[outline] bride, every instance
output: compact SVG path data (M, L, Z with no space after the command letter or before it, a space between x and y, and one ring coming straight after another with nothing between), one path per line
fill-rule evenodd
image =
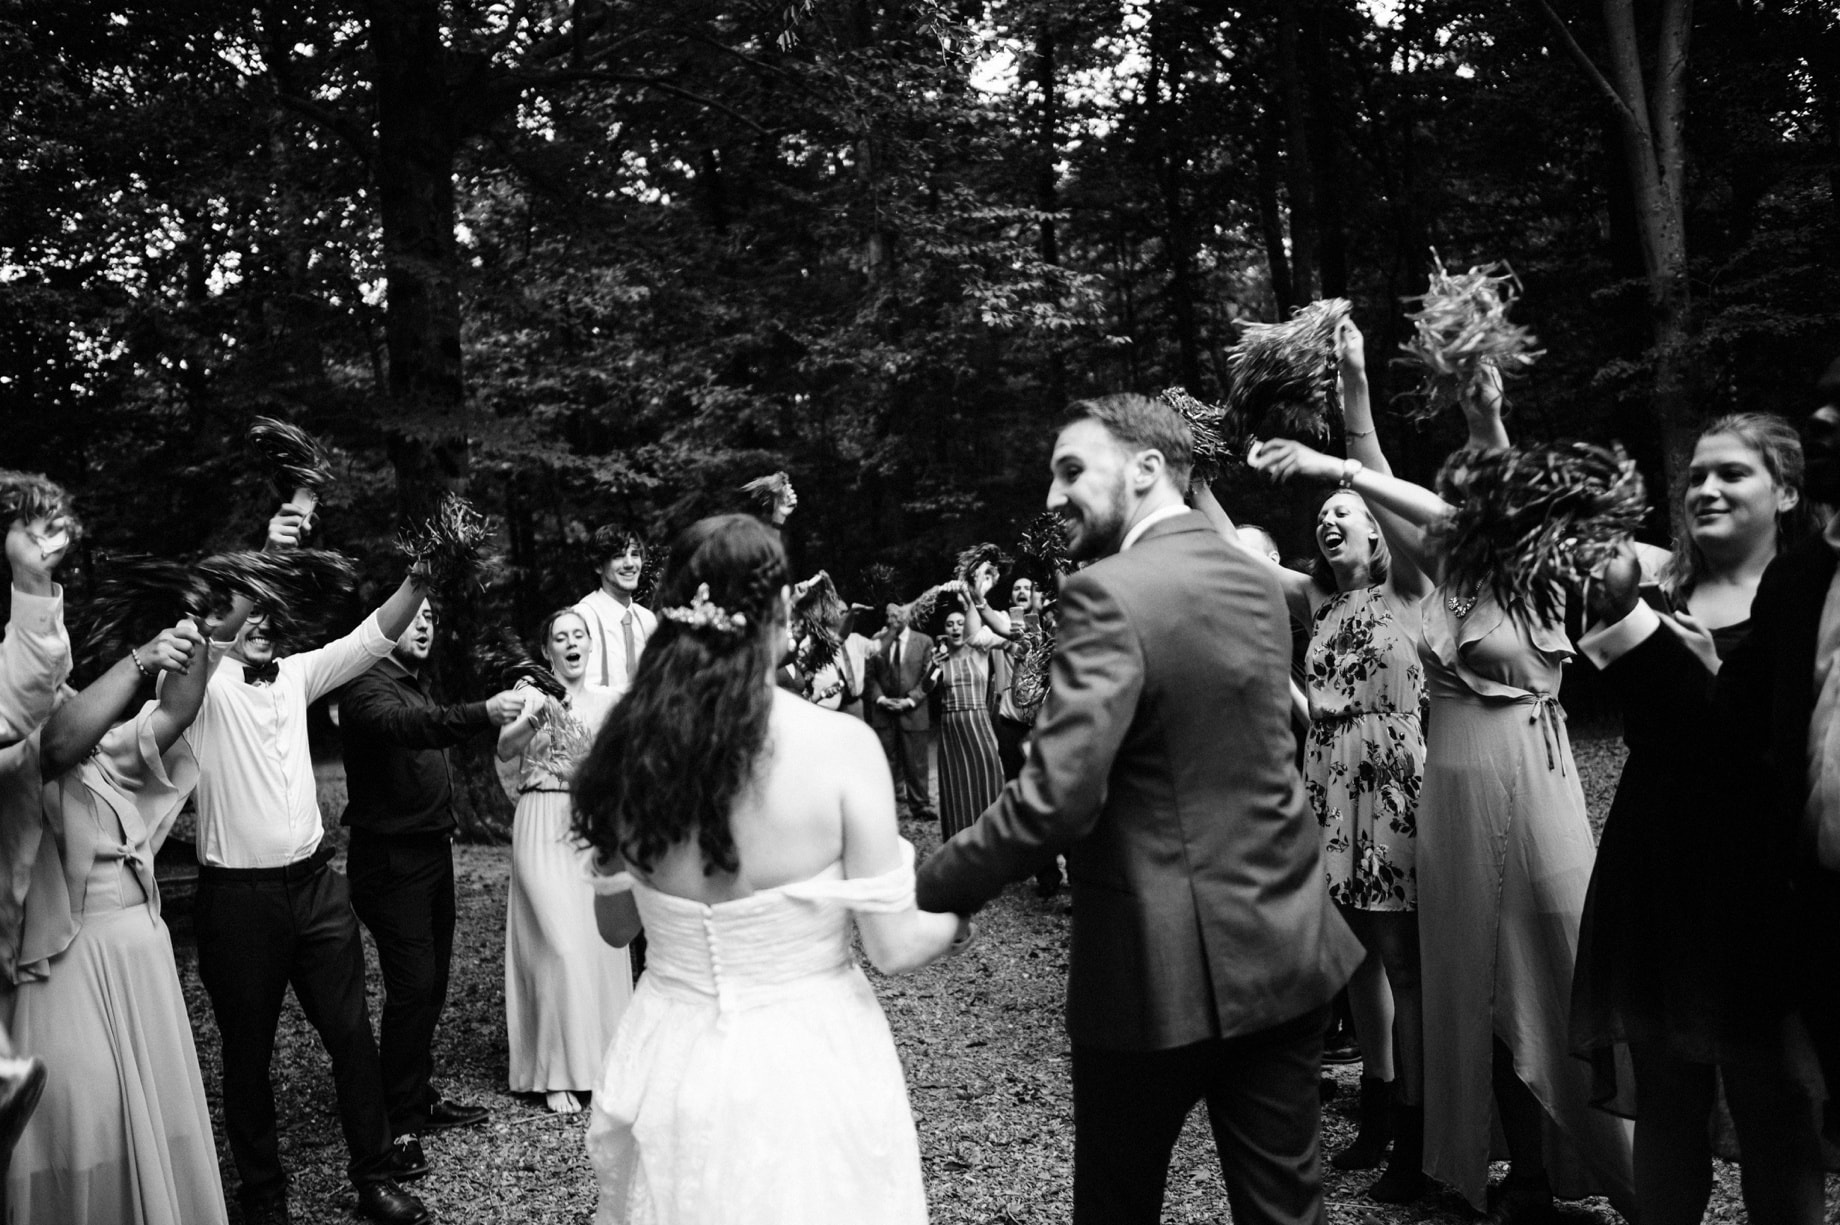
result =
M926 1222L918 1149L901 1068L887 1023L849 948L852 915L870 961L886 974L912 970L936 960L968 936L956 916L919 912L914 905L913 848L897 834L891 778L878 741L866 724L775 690L774 672L786 635L788 566L776 535L750 516L703 519L675 541L658 591L659 622L628 693L610 717L575 780L575 832L589 848L599 927L610 944L625 945L644 927L649 943L648 968L611 1045L594 1096L587 1144L600 1182L599 1223L798 1222Z

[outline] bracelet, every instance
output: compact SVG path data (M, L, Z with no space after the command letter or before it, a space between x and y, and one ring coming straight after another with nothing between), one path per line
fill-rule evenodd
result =
M1345 429L1345 435L1350 438L1371 437L1377 432L1372 428L1364 430Z
M155 674L155 670L148 667L140 660L137 648L131 647L130 652L131 659L137 671L145 679L151 679Z
M1338 484L1341 489L1350 489L1357 474L1363 469L1364 465L1357 459L1351 457L1344 460L1341 474Z

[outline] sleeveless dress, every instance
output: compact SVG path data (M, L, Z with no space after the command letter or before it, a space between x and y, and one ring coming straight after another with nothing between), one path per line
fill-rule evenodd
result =
M593 1084L609 1041L633 992L628 950L609 947L599 936L593 913L591 888L581 879L579 850L570 832L569 781L617 699L610 690L590 685L572 710L550 698L547 719L525 748L520 776L520 792L513 820L512 870L508 896L505 970L510 1089L514 1092L585 1091Z
M923 1225L927 1219L916 1134L901 1066L886 1019L851 950L851 912L894 913L914 907L913 848L904 841L902 866L881 876L845 880L840 863L812 878L713 906L658 892L626 873L589 877L599 892L633 891L648 940L648 967L609 1051L594 1094L586 1143L599 1185L598 1225L810 1225L817 1222Z
M988 648L970 642L946 655L941 674L942 707L939 748L940 804L942 841L970 827L999 795L1003 785L1001 761L989 707L991 657Z
M1590 1106L1591 1069L1570 1055L1569 1014L1581 914L1596 853L1557 693L1571 647L1561 629L1508 616L1486 593L1461 617L1440 588L1424 606L1424 639L1420 648L1431 696L1425 778L1420 802L1418 871L1426 1051L1438 1053L1425 1066L1425 1172L1453 1186L1480 1210L1485 1204L1493 1113L1492 1038L1500 1037L1512 1053L1516 1071L1544 1109L1547 1168L1555 1193L1564 1199L1605 1193L1625 1216L1633 1209L1632 1125Z
M44 835L38 844L19 940L19 983L0 989L0 1006L18 1049L44 1058L49 1070L42 1099L24 1129L6 1174L9 1221L82 1225L219 1225L227 1218L214 1138L190 1022L154 877L153 856L197 778L197 763L181 744L161 758L147 711L110 731L89 758L43 788Z
M1312 720L1304 768L1306 790L1322 830L1323 856L1332 899L1340 905L1368 911L1411 911L1417 909L1417 810L1425 760L1423 712L1427 696L1416 644L1419 609L1378 586L1337 593L1318 608L1305 662Z

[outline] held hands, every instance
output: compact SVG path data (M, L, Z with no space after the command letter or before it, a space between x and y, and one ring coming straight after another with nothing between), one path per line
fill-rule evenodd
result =
M1341 478L1344 461L1326 455L1293 440L1275 439L1261 443L1248 462L1254 468L1265 473L1275 481L1282 483L1297 475L1310 480L1333 482Z
M1600 573L1587 580L1585 594L1587 616L1591 623L1608 626L1620 622L1630 614L1638 601L1641 570L1639 559L1632 542L1624 541L1604 564Z
M138 669L148 678L159 672L184 673L189 669L194 659L205 652L205 639L191 619L187 618L134 650L132 657Z
M517 720L526 708L525 695L514 689L498 692L486 701L487 713L493 725L503 727Z

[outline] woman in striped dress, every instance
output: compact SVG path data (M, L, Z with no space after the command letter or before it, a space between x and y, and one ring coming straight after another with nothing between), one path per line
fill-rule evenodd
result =
M942 839L949 839L970 826L997 797L1003 784L999 753L990 711L991 650L1003 641L980 621L974 626L968 625L968 608L948 612L944 624L943 639L934 656L942 707L939 746L940 803ZM952 584L961 601L970 604L967 588L962 584Z

